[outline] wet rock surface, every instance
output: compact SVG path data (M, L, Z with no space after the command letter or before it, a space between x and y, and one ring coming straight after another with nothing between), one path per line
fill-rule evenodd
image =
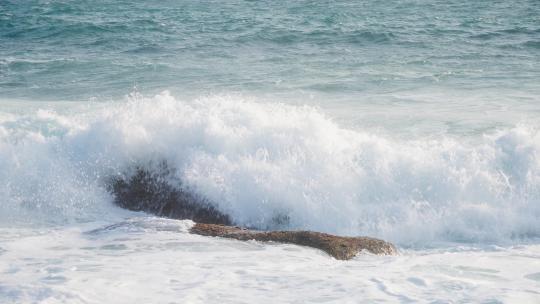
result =
M251 230L238 227L211 224L197 223L191 228L190 232L199 235L220 237L241 240L245 241L250 240L254 240L266 242L272 242L287 243L316 248L324 251L333 257L339 260L347 260L352 258L362 251L366 251L373 254L384 255L392 255L397 253L396 249L392 244L382 240L366 237L342 237L329 234L310 231L265 231Z
M391 244L385 241L367 237L342 237L324 233L309 231L264 231L254 230L233 226L233 222L229 216L221 212L208 200L180 187L172 186L168 177L168 170L164 167L156 173L141 169L137 169L131 177L118 177L111 180L109 189L115 196L115 203L121 207L136 211L143 211L160 216L176 219L189 219L196 222L195 226L191 228L190 232L198 235L228 238L246 241L251 240L266 242L272 242L287 243L316 248L324 251L333 257L340 260L348 260L355 256L362 251L380 255L390 255L396 253L396 248Z
M160 216L176 219L189 219L196 222L216 224L231 225L232 222L229 216L219 211L211 202L206 199L180 187L173 187L170 183L167 170L164 168L157 172L151 172L141 169L137 169L134 175L130 177L116 177L111 180L109 188L114 195L114 203L121 207L135 211L143 211Z

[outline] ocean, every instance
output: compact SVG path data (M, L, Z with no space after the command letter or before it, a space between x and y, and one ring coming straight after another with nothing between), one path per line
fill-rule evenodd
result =
M536 0L498 1L433 0L347 1L160 1L0 0L0 303L505 303L540 303L540 2ZM138 167L151 172L165 162L176 185L208 199L238 225L266 230L311 230L346 236L372 236L395 243L400 253L396 257L361 254L349 261L337 261L319 250L292 245L245 242L188 234L192 221L167 219L119 208L110 189L111 178L132 175Z

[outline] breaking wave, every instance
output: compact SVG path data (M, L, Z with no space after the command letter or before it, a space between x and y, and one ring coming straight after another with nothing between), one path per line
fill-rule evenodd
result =
M142 166L150 170L164 161L171 167L172 180L181 180L183 186L206 197L238 224L261 228L310 229L346 235L366 235L384 238L402 245L428 245L434 242L467 242L496 243L537 238L540 234L540 134L537 129L521 126L484 135L475 140L466 140L452 137L400 140L363 131L343 128L315 108L272 103L259 103L232 96L211 96L188 102L177 100L166 91L152 98L133 96L127 103L112 103L83 110L57 111L38 109L25 114L0 113L0 218L1 222L62 223L121 217L126 213L112 204L112 196L107 190L107 182L111 176L132 174L134 168Z

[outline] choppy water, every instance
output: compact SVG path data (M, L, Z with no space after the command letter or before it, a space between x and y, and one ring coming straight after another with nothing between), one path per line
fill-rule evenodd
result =
M0 1L0 232L6 236L0 239L0 302L102 302L116 295L132 303L128 290L145 285L141 276L151 270L140 261L155 259L148 301L215 301L220 296L231 302L250 301L288 283L301 284L313 301L355 302L355 297L384 301L482 301L537 302L538 293L540 214L540 2L536 1L296 1L292 2L228 1ZM344 265L295 246L278 247L213 240L161 230L162 225L183 226L184 222L157 220L115 208L106 183L112 175L129 174L136 165L150 168L164 160L187 186L215 202L217 208L230 215L236 223L263 228L310 229L346 235L370 235L394 241L404 254L392 260L363 257ZM217 287L220 276L205 287L204 282L182 282L181 277L225 272L236 274L227 276L227 292ZM373 265L376 269L357 278L358 287L344 281L342 274ZM109 287L115 275L125 274L126 258L139 261L112 291ZM136 229L90 233L109 224L126 222ZM260 292L241 298L247 278L258 280ZM179 258L192 260L194 266L165 270L170 261ZM216 266L223 256L238 258L227 269ZM100 295L81 291L89 278ZM326 273L333 286L325 290L317 280ZM163 281L172 289L156 296ZM307 270L322 264L333 272ZM291 275L300 260L301 277ZM276 297L287 300L287 291Z
M293 1L289 3L249 1L92 1L3 1L0 8L0 93L3 98L51 100L116 100L136 87L147 95L170 89L176 97L191 98L202 94L239 92L275 101L286 100L300 104L315 104L335 110L349 121L368 126L392 124L399 128L415 128L419 132L426 128L455 132L481 132L486 129L534 118L538 113L540 45L539 1ZM429 120L422 125L417 119Z

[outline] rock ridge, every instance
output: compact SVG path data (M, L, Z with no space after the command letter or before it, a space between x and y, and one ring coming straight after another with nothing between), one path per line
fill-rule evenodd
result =
M206 236L221 237L245 241L250 240L265 242L271 242L286 243L317 248L327 253L338 260L347 260L364 251L379 255L390 255L398 253L396 249L390 242L368 237L345 237L311 231L263 231L243 228L235 226L230 216L218 210L212 202L182 187L180 181L176 181L180 186L176 187L171 185L170 172L166 164L161 164L158 171L151 171L136 167L135 173L129 177L119 176L112 178L109 184L109 189L114 195L114 203L121 207L135 211L142 211L169 218L184 220L189 219L197 223L191 228L190 233Z

